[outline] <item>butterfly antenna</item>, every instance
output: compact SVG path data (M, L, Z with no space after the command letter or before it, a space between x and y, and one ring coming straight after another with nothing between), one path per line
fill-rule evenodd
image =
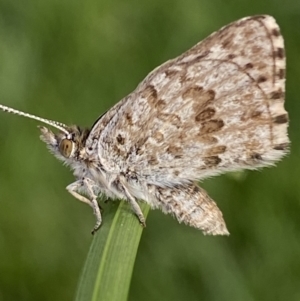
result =
M0 109L6 112L22 116L39 121L49 125L58 129L67 134L69 134L70 133L66 130L67 126L65 124L58 122L42 118L34 115L17 110L0 104Z

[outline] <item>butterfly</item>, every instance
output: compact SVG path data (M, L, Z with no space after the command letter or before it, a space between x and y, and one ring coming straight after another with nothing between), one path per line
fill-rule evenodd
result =
M41 138L53 154L73 170L76 181L67 186L67 190L76 198L92 207L97 220L92 233L98 230L102 223L101 212L97 201L98 197L104 195L109 198L128 201L140 223L145 227L145 219L137 201L143 200L153 208L159 208L165 213L172 214L178 221L201 230L204 234L221 235L229 234L221 212L217 205L198 184L199 180L225 172L246 169L255 169L272 165L288 153L289 141L287 133L288 115L284 108L285 78L285 60L284 43L278 26L272 16L263 15L243 18L220 29L178 57L168 61L154 70L139 84L135 90L98 118L90 129L85 129L42 118L1 105L2 110L37 120L58 129L59 133L54 133L45 126L40 126Z

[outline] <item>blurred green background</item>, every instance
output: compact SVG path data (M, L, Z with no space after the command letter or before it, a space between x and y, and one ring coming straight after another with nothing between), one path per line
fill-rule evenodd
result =
M225 24L248 15L265 13L275 16L285 38L288 59L286 104L291 120L289 131L292 142L291 154L274 168L242 173L242 177L223 176L207 180L202 184L223 211L231 236L227 237L205 237L198 231L179 224L174 220L158 211L151 211L142 238L131 285L129 300L244 300L300 300L300 148L300 103L298 99L300 75L300 1L220 0L143 0L113 0L109 1L85 0L0 0L0 102L31 113L68 124L91 126L98 116L135 88L148 72L166 60L178 55ZM83 264L92 239L90 232L95 220L90 208L74 199L64 188L73 181L72 173L53 157L38 138L37 122L0 112L0 301L23 300L72 300Z

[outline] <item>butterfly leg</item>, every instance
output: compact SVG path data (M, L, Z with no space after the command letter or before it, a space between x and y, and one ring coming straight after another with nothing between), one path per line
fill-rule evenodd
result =
M93 190L94 182L89 179L85 178L81 180L79 180L67 186L66 188L70 194L71 194L77 199L80 201L85 203L92 207L94 213L96 217L96 223L91 233L94 234L100 227L102 223L102 219L100 209L97 200L97 196L94 192ZM84 191L87 194L89 198L85 197L78 192Z
M139 205L135 197L131 195L131 194L127 188L125 182L126 184L126 180L121 177L119 177L112 183L123 196L125 196L131 207L134 213L137 217L140 223L143 227L147 227L146 226L145 218Z
M146 226L145 218L142 212L140 207L135 198L128 193L128 195L126 192L126 195L133 211L138 218L140 223L143 227L147 227Z

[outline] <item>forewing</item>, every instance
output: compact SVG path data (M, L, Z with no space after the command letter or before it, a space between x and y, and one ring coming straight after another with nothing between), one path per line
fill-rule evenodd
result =
M87 142L87 146L96 148L102 163L110 172L133 172L155 184L166 185L199 179L226 171L245 168L253 169L274 163L286 153L289 141L287 135L288 116L284 108L285 72L285 57L283 40L278 26L271 16L255 16L242 19L227 26L216 32L177 58L169 61L157 68L145 78L135 90L104 115L94 126Z

